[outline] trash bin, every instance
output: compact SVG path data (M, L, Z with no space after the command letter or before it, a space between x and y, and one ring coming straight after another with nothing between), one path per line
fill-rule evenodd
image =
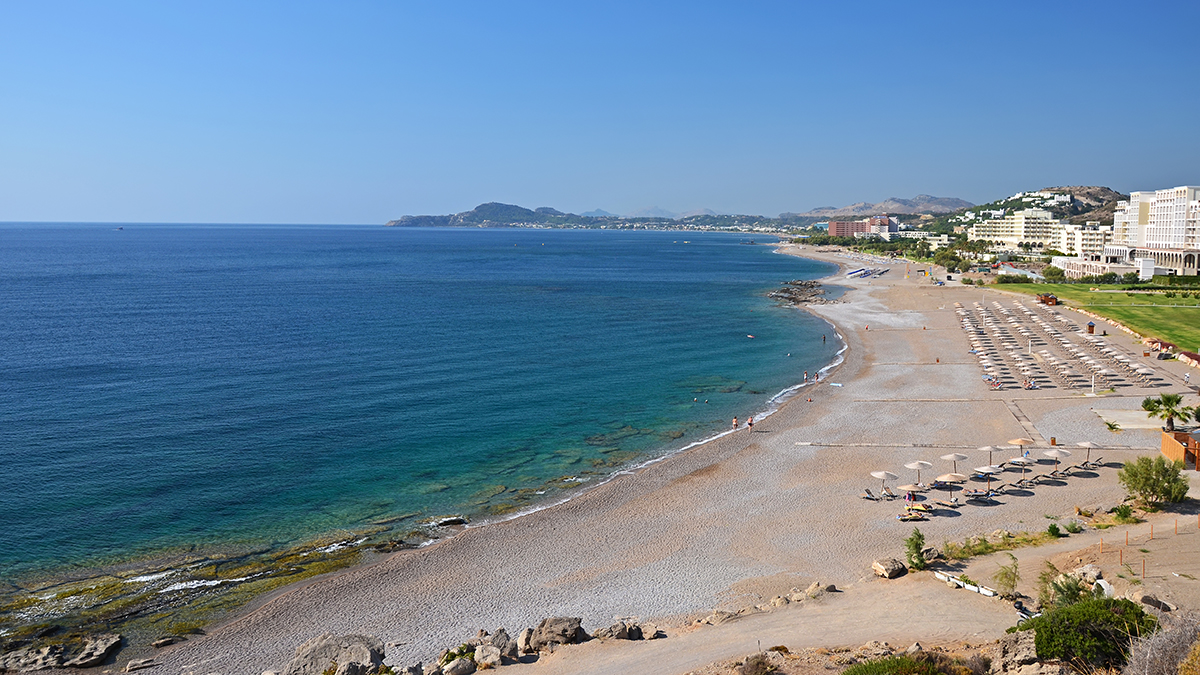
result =
M1094 334L1095 329L1095 325L1094 322L1089 322L1086 326L1088 335L1089 334Z
M1053 435L1050 439L1050 445L1052 446L1056 446L1056 437L1053 437Z

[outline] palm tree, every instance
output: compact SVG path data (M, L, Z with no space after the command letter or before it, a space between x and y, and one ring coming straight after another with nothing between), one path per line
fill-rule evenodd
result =
M1158 398L1148 397L1141 404L1142 409L1148 413L1148 417L1166 419L1166 432L1174 431L1174 421L1177 417L1186 420L1196 412L1193 408L1182 406L1183 394L1162 394Z

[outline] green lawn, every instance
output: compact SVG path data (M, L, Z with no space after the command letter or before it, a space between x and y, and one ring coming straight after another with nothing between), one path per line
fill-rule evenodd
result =
M1161 294L1148 294L1136 293L1131 297L1117 285L1090 286L1082 284L1002 284L994 288L1030 294L1053 293L1069 306L1085 309L1123 324L1140 333L1169 341L1188 351L1200 351L1200 298L1168 298ZM1097 287L1102 291L1090 291Z

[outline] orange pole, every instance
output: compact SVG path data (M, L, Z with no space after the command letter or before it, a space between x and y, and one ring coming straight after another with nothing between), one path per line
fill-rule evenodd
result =
M1153 540L1154 536L1153 531L1153 524L1151 524L1150 527L1150 535L1149 539L1152 540Z
M1144 581L1145 577L1145 559L1143 559L1142 562L1142 572L1141 576Z
M1123 549L1120 549L1119 554L1119 564L1123 564Z
M1128 536L1128 531L1126 531L1125 536L1125 545L1127 546L1129 545Z
M1101 538L1100 541L1100 549L1099 551L1102 555L1103 551L1103 538Z

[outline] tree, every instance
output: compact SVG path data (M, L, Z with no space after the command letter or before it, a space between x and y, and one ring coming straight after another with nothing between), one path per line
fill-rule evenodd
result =
M1020 630L1036 630L1035 649L1039 659L1056 659L1073 664L1082 671L1085 665L1115 668L1123 665L1132 639L1152 633L1158 628L1157 620L1130 600L1104 598L1100 599L1086 599L1065 607L1060 607L1024 623Z
M1158 398L1148 397L1142 401L1141 407L1148 413L1148 417L1166 420L1166 431L1170 432L1175 430L1174 419L1178 418L1187 419L1193 416L1195 409L1182 406L1183 394L1168 394L1161 394Z
M1118 472L1118 480L1126 488L1129 493L1148 505L1164 502L1175 503L1183 501L1186 497L1189 487L1189 481L1181 474L1184 467L1183 462L1176 460L1171 463L1160 455L1153 458L1143 456L1132 462L1128 463Z
M918 528L914 528L912 534L905 540L906 554L907 561L911 569L920 571L926 567L927 562L924 556L923 551L925 543L925 538Z
M1052 265L1050 265L1043 269L1043 275L1047 281L1058 283L1065 281L1065 271Z
M1140 282L1140 277L1139 273L1135 272L1129 272L1122 275L1122 283L1127 284L1136 284Z

